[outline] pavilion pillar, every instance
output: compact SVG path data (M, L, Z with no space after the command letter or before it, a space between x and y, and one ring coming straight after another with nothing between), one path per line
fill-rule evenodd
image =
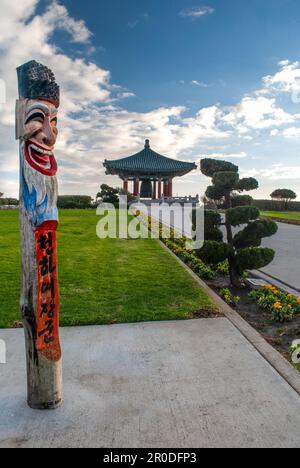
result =
M157 189L156 191L157 187L157 182L155 179L153 182L153 193L152 197L154 200L158 197L156 197Z
M173 196L173 179L171 178L169 179L168 190L168 196L171 197Z
M161 199L162 195L162 190L161 179L159 179L158 182L158 198Z
M164 186L163 191L164 197L168 197L169 196L168 193L168 180L164 180Z
M134 196L138 197L137 196L139 195L139 180L137 177L134 181Z
M127 178L123 180L123 191L126 195L128 192L128 180Z

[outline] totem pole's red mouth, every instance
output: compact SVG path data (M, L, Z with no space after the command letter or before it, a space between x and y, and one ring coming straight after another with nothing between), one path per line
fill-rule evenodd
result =
M35 142L28 140L25 145L25 158L29 165L34 169L43 174L47 176L52 176L56 175L57 169L57 164L53 152L46 147L39 145Z

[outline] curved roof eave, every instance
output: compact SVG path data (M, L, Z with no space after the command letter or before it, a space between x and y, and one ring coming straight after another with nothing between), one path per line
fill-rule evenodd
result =
M158 174L167 174L184 175L197 168L195 163L180 161L166 157L155 152L150 148L149 141L146 140L145 148L141 151L133 155L117 160L105 160L103 165L106 169L108 174L130 173L139 174L153 173Z

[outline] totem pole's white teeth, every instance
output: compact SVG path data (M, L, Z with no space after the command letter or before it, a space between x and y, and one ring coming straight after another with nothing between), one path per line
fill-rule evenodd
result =
M28 149L30 158L36 165L44 169L45 170L51 169L51 163L49 157L50 156L52 156L52 152L46 152L42 150L34 145L30 145ZM38 162L37 158L39 158L42 162ZM37 153L39 154L34 154L32 153Z
M30 144L30 150L31 148L35 151L39 153L44 154L50 156L52 155L52 152L47 150L45 150L33 144Z

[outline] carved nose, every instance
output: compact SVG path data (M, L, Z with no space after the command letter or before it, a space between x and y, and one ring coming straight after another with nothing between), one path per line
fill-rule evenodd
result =
M44 135L42 139L44 145L51 147L54 146L55 142L55 136L52 131L51 134L47 135Z
M42 133L42 140L43 144L48 146L50 147L54 146L56 140L56 136L52 129L48 121L47 123L45 123Z

